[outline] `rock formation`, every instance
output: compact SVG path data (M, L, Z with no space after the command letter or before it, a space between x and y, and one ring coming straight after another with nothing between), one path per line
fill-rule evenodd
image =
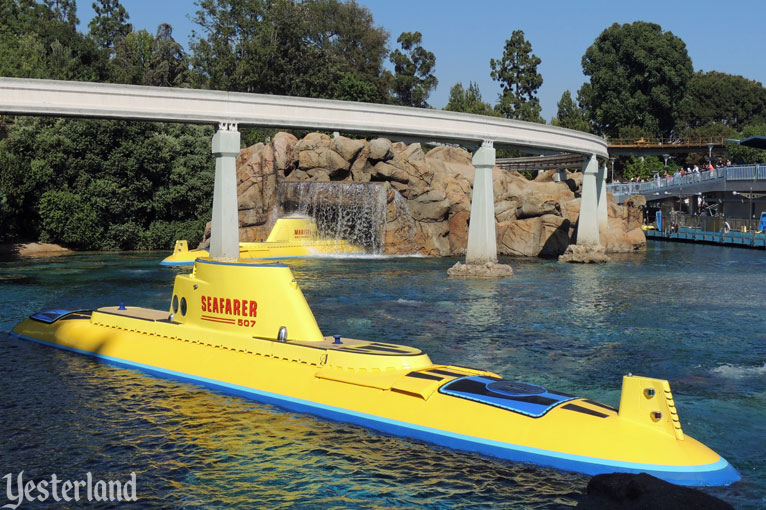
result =
M474 174L470 153L460 148L441 146L424 153L420 143L407 144L379 138L368 141L312 132L300 140L288 133L278 133L268 144L259 143L243 150L237 159L240 235L242 241L258 240L266 237L277 217L289 211L283 209L278 192L281 183L302 182L330 182L369 183L383 187L386 199L381 248L385 254L419 254L433 256L459 256L465 254ZM576 238L582 177L582 173L568 173L565 182L554 182L555 171L544 172L531 181L518 172L509 172L494 168L493 177L498 255L511 255L554 257L561 255ZM606 252L624 252L645 249L645 239L641 226L643 204L636 200L620 207L609 194L609 226L600 233Z
M510 265L488 262L481 264L465 264L458 262L447 271L448 276L452 277L475 278L504 278L513 276L513 271Z
M603 245L594 246L571 244L566 249L564 253L558 257L559 262L578 263L604 263L610 261L609 257L605 253L605 249Z
M732 506L724 501L697 489L675 485L644 473L634 474L618 473L596 475L588 482L586 494L582 498L576 508L583 510L642 510L646 509L659 510L733 510Z

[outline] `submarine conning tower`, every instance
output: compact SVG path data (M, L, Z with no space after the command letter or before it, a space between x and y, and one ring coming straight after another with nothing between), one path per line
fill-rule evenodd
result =
M317 223L310 218L299 216L289 216L277 220L266 241L270 243L283 242L300 242L319 238Z
M267 264L236 259L229 260L204 258L196 261L191 274L184 274L176 276L170 307L174 322L254 337L277 340L281 329L286 336L283 340L298 340L304 342L322 342L324 339L311 310L288 266L280 263Z

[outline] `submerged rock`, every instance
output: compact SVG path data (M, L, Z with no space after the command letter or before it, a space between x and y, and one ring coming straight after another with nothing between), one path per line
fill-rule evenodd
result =
M605 253L605 248L601 246L570 244L562 255L558 259L559 262L577 263L602 263L609 262L609 258Z
M453 277L478 278L504 278L513 276L513 271L510 265L489 262L482 264L465 264L458 262L448 270L448 276Z
M583 510L734 510L731 505L715 497L696 489L675 485L644 473L636 474L618 473L595 475L588 484L586 493L576 508Z

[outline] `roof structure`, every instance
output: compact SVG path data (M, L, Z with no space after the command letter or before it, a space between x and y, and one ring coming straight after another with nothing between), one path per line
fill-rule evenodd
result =
M766 149L766 136L752 136L739 141L739 144L745 146L758 149Z

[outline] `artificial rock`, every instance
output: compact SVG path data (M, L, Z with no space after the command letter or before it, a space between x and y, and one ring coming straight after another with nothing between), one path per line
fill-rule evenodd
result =
M441 146L425 152L419 143L406 144L382 138L366 140L312 133L299 140L289 133L278 133L268 144L259 143L242 150L237 160L240 232L240 239L246 241L262 239L266 236L278 216L285 213L280 207L278 192L280 183L299 182L326 182L371 183L383 187L386 199L381 248L387 254L419 254L435 256L460 256L465 254L470 213L474 170L469 152L460 148ZM533 181L518 172L503 171L495 167L492 173L495 198L494 206L498 255L558 257L575 243L582 182L581 172L568 172L565 180L558 182L556 171L541 172ZM645 202L633 198L620 207L608 193L608 226L600 231L602 254L643 250L647 243L641 227Z

